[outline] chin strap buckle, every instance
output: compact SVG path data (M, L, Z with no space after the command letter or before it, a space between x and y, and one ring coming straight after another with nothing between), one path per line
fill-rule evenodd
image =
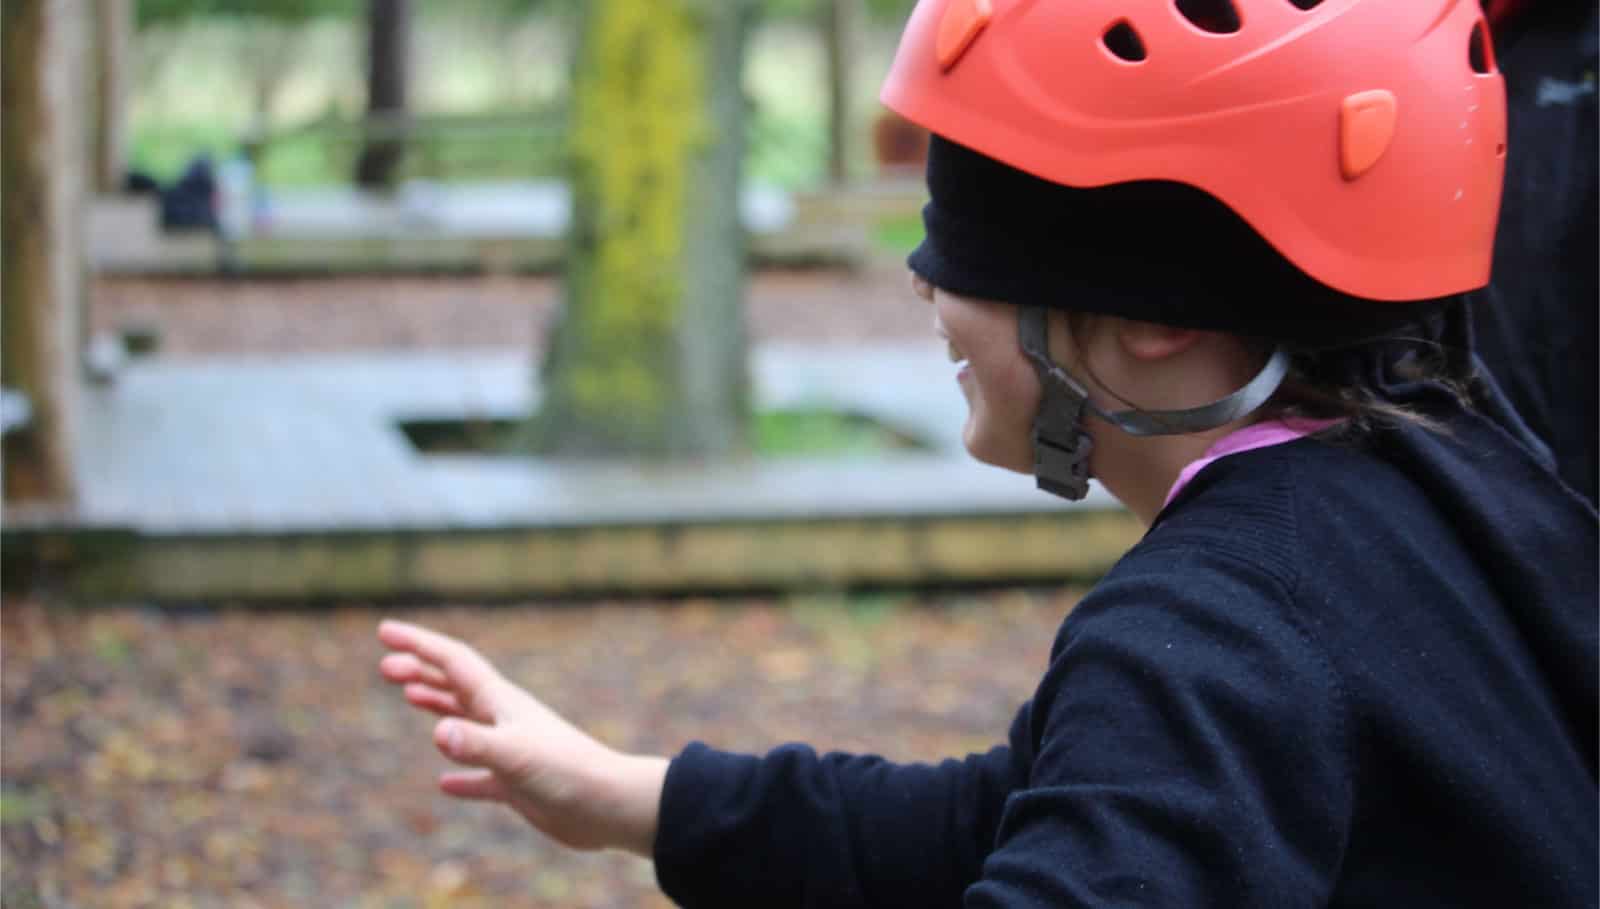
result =
M1065 447L1045 434L1036 423L1033 436L1034 470L1037 488L1072 501L1082 500L1087 494L1089 477L1089 458L1093 446L1092 439L1080 430L1076 435L1075 444Z
M1088 461L1093 443L1081 425L1085 409L1126 433L1136 436L1187 434L1211 430L1248 415L1267 402L1285 379L1291 364L1287 351L1277 348L1251 381L1231 394L1203 406L1179 410L1126 410L1108 413L1091 402L1086 389L1050 359L1048 351L1048 315L1045 307L1037 305L1019 306L1019 339L1022 350L1032 364L1042 386L1042 400L1034 418L1033 435L1036 480L1039 488L1074 501L1087 495Z
M1019 339L1021 348L1034 367L1041 385L1042 399L1034 417L1032 432L1035 479L1039 489L1072 501L1082 500L1088 493L1089 461L1094 442L1081 425L1082 412L1087 402L1087 392L1049 358L1047 343L1047 311L1041 306L1021 306L1019 313Z

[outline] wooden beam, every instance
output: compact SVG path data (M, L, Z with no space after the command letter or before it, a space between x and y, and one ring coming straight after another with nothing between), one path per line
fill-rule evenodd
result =
M96 0L92 5L95 17L95 117L93 164L96 191L109 194L121 192L127 167L127 107L131 89L133 20L134 16L133 0Z
M1138 521L1121 509L1023 515L967 515L550 528L546 527L263 535L142 535L108 529L77 530L66 525L5 532L6 586L13 589L39 577L51 578L74 597L89 602L132 598L161 602L230 601L305 602L352 599L496 599L653 593L673 594L878 587L1090 581L1104 573L1143 533Z
M826 50L829 128L829 153L828 174L832 184L841 185L849 180L849 152L853 139L852 112L854 64L859 50L858 33L862 16L861 0L822 0L822 32Z
M83 5L75 0L5 0L0 18L4 54L0 59L0 184L0 343L0 383L28 396L33 418L27 429L4 437L4 497L9 501L27 500L69 504L77 497L74 470L79 405L81 301L85 292L84 217L86 164L84 63L88 44Z

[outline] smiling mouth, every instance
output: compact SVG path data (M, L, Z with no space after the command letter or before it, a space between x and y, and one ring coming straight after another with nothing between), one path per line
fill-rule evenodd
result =
M947 345L947 354L950 362L956 364L963 370L968 366L968 358L956 345L953 341L945 338Z
M936 323L935 328L938 336L947 343L947 355L950 362L965 365L968 359L967 355L962 351L948 335L941 324Z
M958 377L967 370L969 363L969 356L958 347L956 343L951 339L941 319L936 314L933 326L938 337L947 344L947 355L950 362L958 365Z

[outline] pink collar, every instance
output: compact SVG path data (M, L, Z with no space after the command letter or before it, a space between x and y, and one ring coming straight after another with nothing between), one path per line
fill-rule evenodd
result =
M1227 455L1289 442L1326 429L1342 421L1335 419L1318 420L1267 420L1241 428L1219 439L1198 459L1185 466L1167 495L1163 507L1171 503L1196 474L1213 462Z

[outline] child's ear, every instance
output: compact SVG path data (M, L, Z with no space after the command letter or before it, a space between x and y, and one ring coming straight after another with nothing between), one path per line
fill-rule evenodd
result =
M1120 319L1118 329L1118 339L1124 351L1137 360L1150 361L1164 359L1188 350L1201 339L1201 331L1127 319Z

